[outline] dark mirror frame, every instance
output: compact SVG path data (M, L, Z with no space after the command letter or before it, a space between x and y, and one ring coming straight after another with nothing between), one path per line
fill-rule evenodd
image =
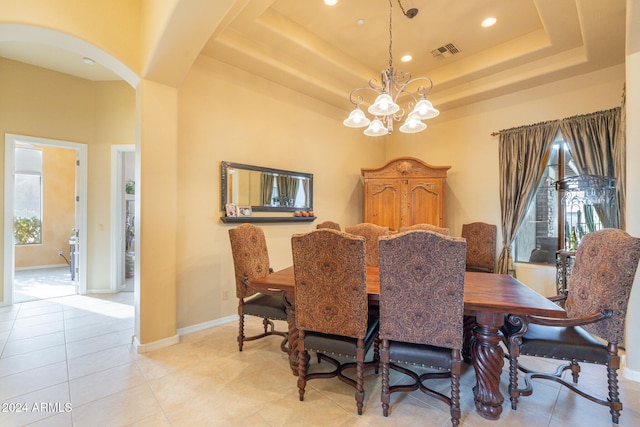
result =
M227 175L228 168L271 173L282 175L290 175L309 179L309 207L303 208L298 207L272 206L251 206L253 211L270 212L292 212L304 210L307 211L313 211L313 174L257 166L221 161L221 210L224 211L227 203L227 192L228 188Z

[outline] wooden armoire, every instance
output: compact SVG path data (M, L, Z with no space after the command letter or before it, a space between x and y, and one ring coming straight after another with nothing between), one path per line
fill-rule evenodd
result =
M390 231L395 232L401 227L421 223L427 223L445 228L446 184L447 171L452 166L432 166L416 158L408 157L400 157L392 160L378 168L361 168L364 181L364 221L388 227Z

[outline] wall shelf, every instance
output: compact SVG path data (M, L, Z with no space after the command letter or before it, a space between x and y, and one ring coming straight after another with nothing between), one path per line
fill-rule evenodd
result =
M293 216L289 217L262 217L254 216L232 217L227 217L225 216L220 218L223 223L265 223L288 222L310 222L314 221L318 217L297 217Z

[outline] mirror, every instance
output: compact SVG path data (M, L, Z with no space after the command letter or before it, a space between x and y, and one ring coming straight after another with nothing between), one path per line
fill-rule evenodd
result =
M229 202L239 206L250 206L253 211L292 212L297 211L313 211L313 178L312 174L247 165L222 161L221 180L222 211Z

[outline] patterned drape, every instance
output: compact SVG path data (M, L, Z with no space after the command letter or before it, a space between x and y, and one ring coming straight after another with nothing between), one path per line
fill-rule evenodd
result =
M290 176L286 176L278 175L276 178L281 206L293 206L295 201L300 181L297 177Z
M510 247L519 226L534 195L545 168L553 141L558 131L559 125L558 121L544 123L501 131L499 145L500 196L501 206L502 240L503 246L497 264L497 273L506 274L513 262Z
M273 188L274 175L270 173L261 173L261 205L265 206L269 206L272 204Z
M624 230L625 183L625 152L624 129L622 125L622 108L618 107L613 109L567 118L561 121L560 127L564 140L568 143L577 167L581 174L588 174L615 178L618 202L617 207L617 212L607 213L607 206L594 206L600 215L605 227L611 227L615 224L619 224ZM615 221L611 216L616 216L619 221Z

